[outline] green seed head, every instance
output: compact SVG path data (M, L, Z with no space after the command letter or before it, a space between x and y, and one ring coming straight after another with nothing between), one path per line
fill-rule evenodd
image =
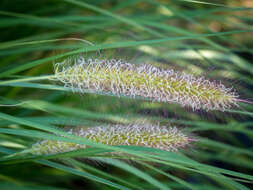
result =
M222 84L217 82L212 82L201 77L199 78L189 74L176 72L173 70L161 69L148 64L137 65L122 61L122 60L91 59L85 60L82 56L78 60L74 60L72 65L66 64L67 61L55 64L55 76L59 81L63 82L65 86L70 87L74 90L77 89L82 92L85 90L95 93L100 93L128 96L133 98L137 96L160 102L171 102L179 104L184 107L185 106L190 107L194 110L202 109L205 110L219 110L223 111L237 105L237 94Z
M90 128L76 127L69 130L68 133L72 134L100 143L113 146L123 145L140 146L150 147L157 148L162 150L171 151L176 151L180 148L182 148L189 144L193 139L184 134L174 126L169 128L162 126L131 124L133 125L124 125L106 126L92 127ZM32 145L32 153L40 155L43 154L52 154L64 152L85 148L91 148L84 145L60 141L50 140L45 140Z

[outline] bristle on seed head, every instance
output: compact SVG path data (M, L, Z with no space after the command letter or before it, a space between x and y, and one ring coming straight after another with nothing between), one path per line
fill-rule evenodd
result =
M181 131L175 127L170 127L150 125L138 124L133 124L129 125L123 125L105 126L101 126L88 128L80 127L76 127L69 130L68 133L83 137L92 141L102 143L107 145L116 146L122 145L141 146L150 147L159 149L167 151L176 151L181 148L182 148L191 143L194 139L187 136ZM39 155L48 154L53 154L71 151L80 149L89 148L85 145L53 140L44 140L33 145L31 153Z
M69 64L70 60L55 64L55 78L64 83L66 87L71 87L72 89L76 89L80 92L87 90L94 93L100 93L111 94L119 96L128 96L133 98L137 96L160 102L171 102L179 104L184 107L190 107L194 110L219 110L223 111L237 105L237 101L238 95L231 88L227 88L222 84L215 81L212 82L202 77L197 77L183 72L181 73L171 70L158 68L149 64L145 64L137 65L120 60L110 59L86 59L83 57L78 58L80 59L72 60L75 63Z

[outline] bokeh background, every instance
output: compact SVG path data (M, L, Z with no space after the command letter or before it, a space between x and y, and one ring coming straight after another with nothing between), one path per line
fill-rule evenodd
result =
M1 0L0 5L0 148L1 157L28 148L41 137L34 135L42 130L35 129L37 125L63 126L95 126L101 124L126 124L134 122L146 122L164 125L175 125L199 139L198 142L177 153L159 153L159 158L154 163L144 159L135 161L124 161L128 157L123 155L120 160L114 159L112 155L102 156L95 162L96 152L85 156L85 152L76 153L75 157L68 155L63 159L60 154L53 159L46 157L30 157L24 156L13 161L6 159L0 160L0 189L50 189L54 190L73 189L77 190L88 189L143 189L147 190L160 189L202 189L206 190L227 189L252 189L253 173L253 137L252 124L253 108L252 104L239 103L239 106L225 112L217 111L206 112L202 110L196 111L176 105L135 99L86 93L74 93L70 90L64 89L62 85L43 76L53 75L53 64L68 58L74 58L81 55L91 59L104 57L124 60L134 63L147 63L164 68L169 68L208 78L213 81L220 81L240 94L240 98L249 101L253 101L253 0L201 0L197 1L189 0L129 0L125 1L111 0Z

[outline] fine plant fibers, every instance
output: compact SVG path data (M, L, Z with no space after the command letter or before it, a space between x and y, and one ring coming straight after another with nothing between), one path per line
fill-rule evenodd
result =
M253 36L253 0L164 0L152 1L131 0L127 1L99 0L88 1L80 0L59 0L15 1L1 0L0 5L0 110L0 190L64 190L69 189L112 190L253 190L253 127L253 104L248 103L253 100ZM168 130L174 126L191 140L185 147L177 147L178 151L171 152L139 145L109 145L95 142L88 138L75 135L80 129L103 127L110 128L118 124L123 127L145 123L159 128L158 123ZM202 77L198 84L205 84L204 80L210 81L218 92L220 82L227 88L234 88L225 94L234 93L235 97L224 103L221 97L221 102L231 107L224 107L226 113L220 111L222 106L217 103L217 95L209 92L213 89L209 86L206 93L202 90L203 97L195 97L200 90L196 86L196 80ZM69 148L70 142L87 146L70 152L58 153L31 154L32 145L36 143L48 148L58 144ZM213 100L205 102L212 94ZM215 69L205 74L210 67ZM93 63L88 67L89 60L98 64ZM215 101L218 108L213 110ZM67 134L71 129L73 134ZM51 141L51 146L45 146Z
M78 89L78 91L83 92L87 90L94 93L100 93L111 94L119 96L128 96L134 98L137 96L154 101L163 102L170 102L179 104L184 107L190 107L194 110L219 110L223 111L237 105L237 102L242 101L238 97L237 93L231 88L227 88L220 82L207 80L203 77L196 77L190 74L182 73L171 70L159 68L149 64L142 64L138 65L123 61L124 60L106 59L86 59L82 56L77 59L67 59L60 63L55 63L55 79L64 83L66 87L70 87L73 89Z
M150 147L159 149L167 151L176 151L180 148L183 148L190 143L196 139L188 136L181 131L175 127L171 127L159 126L148 124L131 124L127 125L100 126L87 128L81 127L75 127L68 130L68 133L76 135L82 137L86 138L95 142L102 143L107 145L116 146L122 145L141 146ZM52 140L43 140L33 145L31 149L31 153L39 155L48 154L53 154L71 151L86 148L90 148L85 145L78 144L67 142Z

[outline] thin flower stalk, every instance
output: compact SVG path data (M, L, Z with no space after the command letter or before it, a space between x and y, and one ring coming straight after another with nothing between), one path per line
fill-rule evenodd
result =
M142 64L138 65L126 62L122 60L109 59L86 59L82 57L78 59L69 59L55 65L55 79L64 83L66 87L70 87L75 90L77 88L79 92L90 91L88 92L110 94L118 96L127 96L132 98L139 97L145 98L153 101L173 103L176 103L184 107L190 107L194 110L219 110L223 111L237 105L239 101L237 93L232 88L228 88L219 82L207 80L203 77L196 77L190 74L182 73L167 69L158 68L149 64Z
M181 148L185 147L193 141L195 140L188 136L181 131L175 127L171 127L159 126L147 124L133 124L129 125L113 125L93 127L88 128L80 127L76 127L69 129L68 133L88 139L95 142L102 143L107 145L116 146L122 145L131 146L139 146L150 147L159 149L167 151L176 151ZM54 140L44 140L37 143L32 146L31 151L34 154L40 155L49 154L53 154L71 151L81 149L92 148L84 145L73 143Z

